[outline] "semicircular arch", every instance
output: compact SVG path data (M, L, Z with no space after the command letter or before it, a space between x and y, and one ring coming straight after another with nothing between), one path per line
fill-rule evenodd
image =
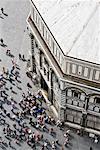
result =
M64 89L65 91L69 89L77 91L81 93L85 93L83 94L87 95L85 91L79 88L75 87L67 87Z
M90 94L88 94L88 97L98 97L96 96L100 97L100 94L94 93Z

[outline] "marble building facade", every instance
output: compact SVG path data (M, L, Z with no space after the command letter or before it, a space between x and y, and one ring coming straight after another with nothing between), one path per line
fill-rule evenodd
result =
M49 100L55 107L58 113L58 117L59 119L64 121L69 125L73 127L79 128L83 128L88 132L92 131L94 133L100 134L100 64L95 63L80 59L68 56L65 55L55 38L48 27L45 21L41 15L34 2L34 1L30 0L30 11L29 15L27 19L27 23L29 27L31 38L32 53L31 62L31 66L34 71L39 75L40 83L41 88L42 88L47 91Z

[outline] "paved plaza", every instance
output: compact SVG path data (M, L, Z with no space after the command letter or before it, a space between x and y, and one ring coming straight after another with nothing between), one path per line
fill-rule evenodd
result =
M27 68L27 60L29 59L30 55L29 51L31 50L31 44L28 30L27 29L26 19L28 15L30 9L28 0L0 0L0 7L4 9L4 13L0 12L0 36L3 40L3 45L1 41L0 46L0 75L4 74L4 76L3 80L5 84L2 88L1 81L0 84L0 91L4 91L2 93L0 92L1 96L0 97L0 150L13 150L11 149L20 150L42 150L42 146L46 141L47 138L48 142L48 146L44 148L44 150L49 149L47 150L52 150L53 148L52 146L54 142L58 139L59 142L55 144L56 146L56 150L90 150L90 146L93 147L93 150L100 150L100 143L99 141L96 145L93 140L94 139L91 139L87 136L80 136L76 134L76 131L72 130L70 130L69 141L69 143L67 147L64 146L65 139L64 135L69 128L64 126L63 130L58 127L51 121L53 123L45 123L46 127L45 131L44 129L43 131L41 127L32 127L29 123L30 118L32 118L34 122L37 122L37 117L39 114L38 112L36 117L32 114L27 114L24 118L23 116L21 124L23 122L25 123L25 127L31 130L31 133L35 133L35 135L39 134L41 137L43 134L43 138L40 139L35 141L35 146L33 145L29 145L27 142L28 134L30 133L26 133L26 139L20 140L16 137L13 135L8 135L4 131L4 126L6 129L8 124L13 133L13 131L15 131L17 136L19 136L21 131L19 130L18 129L21 129L21 125L19 125L17 116L13 113L11 109L14 105L13 111L17 113L21 112L22 108L19 104L19 103L23 98L22 94L25 93L25 95L29 95L30 91L32 95L37 96L39 88L36 84L36 87L30 79L26 74ZM54 120L55 118L52 111L48 111L49 109L45 102L43 102L41 107L40 102L37 97L36 102L39 106L40 107L38 108L42 110L42 114L44 111L47 117L50 115ZM19 59L19 53L25 56L25 61ZM13 57L7 55L6 53L9 48ZM15 75L15 71L17 71L18 75L18 79L16 81ZM11 74L11 72L13 65L15 65L15 69ZM8 76L5 75L4 71L9 71L9 72ZM53 127L54 134L51 134L50 131ZM30 84L32 88L28 88L27 83L29 83ZM11 82L9 79L9 74L11 75ZM17 127L17 129L14 126L15 123ZM9 142L11 141L11 147L9 143ZM5 123L2 122L4 119ZM11 97L12 99L13 97L13 103L12 101ZM13 119L11 118L16 117ZM2 108L3 105L3 110ZM17 138L17 142L16 141Z

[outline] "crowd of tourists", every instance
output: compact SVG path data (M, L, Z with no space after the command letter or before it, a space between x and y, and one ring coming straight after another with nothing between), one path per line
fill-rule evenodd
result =
M60 149L64 149L62 145L57 138L57 134L54 128L54 126L60 127L61 128L62 127L62 123L58 120L59 121L55 121L55 119L46 113L46 110L44 106L44 99L42 94L39 90L35 95L34 92L31 92L32 85L29 84L31 83L27 83L27 93L22 92L21 99L18 101L14 100L14 98L7 94L7 90L8 90L12 93L14 93L13 86L14 83L18 88L18 84L22 84L20 82L20 67L15 62L13 57L13 59L11 58L12 65L10 69L3 67L0 76L0 98L1 96L0 105L0 121L3 126L3 132L6 138L9 139L9 142L5 142L1 136L0 139L0 143L7 146L13 147L12 143L12 139L15 139L15 143L21 146L21 142L25 142L34 149L35 149L38 144L41 143L41 150L43 150L46 148L57 149L60 145ZM69 133L70 129L64 134L65 140L63 144L68 147L69 141ZM55 140L51 141L50 142L48 138L44 138L44 132L48 133L50 135L55 137ZM6 121L7 117L12 121L12 126ZM10 82L11 87L10 85L9 90L7 86L7 82ZM5 103L10 108L10 112L5 105ZM11 53L9 49L9 56L13 56L10 53ZM7 49L6 54L8 54L8 50Z

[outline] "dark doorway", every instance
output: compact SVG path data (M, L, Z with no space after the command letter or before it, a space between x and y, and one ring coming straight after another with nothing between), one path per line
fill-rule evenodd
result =
M47 84L43 78L41 74L41 88L46 91L48 92L48 88Z

